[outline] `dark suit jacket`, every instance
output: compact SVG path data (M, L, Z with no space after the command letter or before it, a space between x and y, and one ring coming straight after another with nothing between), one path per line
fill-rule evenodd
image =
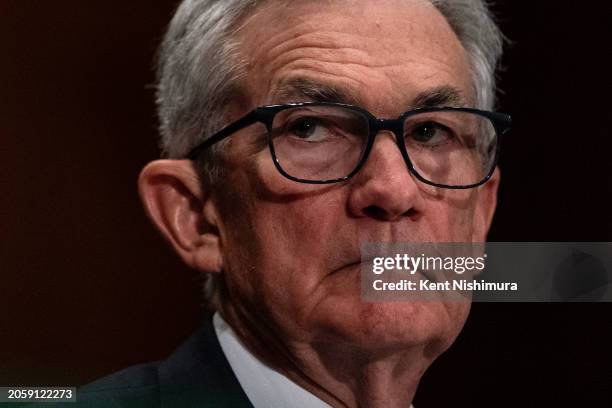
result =
M197 332L164 361L133 366L92 383L77 390L77 404L66 404L67 407L92 408L102 407L123 408L172 408L253 407L240 385L223 353L211 322Z

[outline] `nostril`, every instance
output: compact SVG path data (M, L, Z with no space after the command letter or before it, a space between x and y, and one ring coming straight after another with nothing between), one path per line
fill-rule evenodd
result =
M386 211L383 209L375 205L372 205L367 207L363 210L366 215L372 218L379 220L383 220L388 219L388 215Z
M399 217L395 214L393 214L386 210L376 205L371 205L363 209L365 215L378 220L391 220ZM416 215L416 211L412 207L398 216L405 217L414 218Z
M419 213L413 207L402 214L402 217L407 217L411 219L412 221L416 221L418 217Z

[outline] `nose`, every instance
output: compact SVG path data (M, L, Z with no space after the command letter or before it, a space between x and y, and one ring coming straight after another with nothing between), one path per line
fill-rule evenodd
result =
M374 145L365 164L358 174L354 177L352 189L349 198L349 211L356 217L371 217L379 220L394 221L404 217L417 217L420 193L417 183L411 175L399 149L394 136L391 132L386 131L377 135Z

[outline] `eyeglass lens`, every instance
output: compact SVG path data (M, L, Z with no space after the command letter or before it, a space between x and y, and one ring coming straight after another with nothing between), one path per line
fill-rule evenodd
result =
M369 140L369 121L367 116L356 110L335 106L314 106L293 107L276 113L272 125L271 138L277 162L287 174L298 179L308 181L323 181L343 178L349 175L360 165ZM457 111L417 112L405 118L403 125L403 142L416 172L427 181L437 184L451 186L465 186L479 183L490 173L495 160L497 137L494 126L489 119L476 113Z

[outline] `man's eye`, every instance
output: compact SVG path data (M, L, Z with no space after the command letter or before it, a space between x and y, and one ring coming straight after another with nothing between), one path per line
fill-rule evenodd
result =
M304 117L291 121L286 127L286 134L290 136L295 136L301 139L314 142L323 140L329 136L329 131L325 125L318 119L310 117Z
M431 146L435 146L443 144L453 138L452 133L446 126L433 122L427 122L416 125L407 131L406 136L419 143Z

